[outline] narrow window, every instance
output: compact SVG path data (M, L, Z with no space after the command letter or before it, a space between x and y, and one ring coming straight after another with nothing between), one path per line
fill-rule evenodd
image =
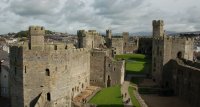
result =
M68 49L68 46L66 44L65 49Z
M159 47L157 47L157 55L159 55Z
M17 68L15 66L14 72L16 76L17 73Z
M82 82L82 88L84 88L84 84Z
M57 45L54 45L54 50L57 50Z
M49 69L46 69L46 74L45 72L46 76L50 76L50 72Z
M50 93L47 93L47 100L50 101L51 101L51 98Z
M26 72L26 65L24 68L25 74Z

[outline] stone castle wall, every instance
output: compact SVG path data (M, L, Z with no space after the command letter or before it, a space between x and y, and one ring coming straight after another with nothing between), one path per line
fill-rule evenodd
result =
M109 56L109 51L105 50L106 51L93 50L91 53L91 74L90 78L91 78L90 84L95 86L108 87L113 86L118 84L122 84L124 80L124 74L125 70L124 66L125 62L123 61L117 61L113 59L113 58Z
M25 105L30 106L28 105L32 103L34 104L36 102L31 102L33 98L34 99L36 100L38 95L43 92L48 93L50 93L50 96L52 104L53 105L57 106L62 105L66 105L70 106L71 101L71 97L75 97L77 95L89 85L90 75L90 55L89 51L85 49L61 50L54 50L54 46L51 47L53 48L50 47L42 51L28 50L23 50L22 54L23 60L22 64L21 62L21 67L19 71L19 75L16 76L16 78L20 78L23 77L23 80L20 80L20 84L24 84L23 88L20 93L23 92L24 99ZM78 66L73 66L75 65L80 65ZM19 86L17 87L22 87L18 84ZM36 79L33 78L36 77ZM13 92L15 91L14 89ZM71 95L69 94L72 93Z
M122 84L124 77L124 61L114 61L111 56L113 56L113 52L110 48L105 51L102 48L97 51L93 48L98 48L100 44L103 44L103 40L101 36L95 30L90 30L87 32L83 30L78 31L79 41L79 47L86 47L82 48L74 49L65 44L61 43L47 43L39 39L44 38L45 31L43 27L33 26L29 28L29 36L30 34L29 42L23 42L23 43L11 46L10 49L11 79L10 81L11 85L11 103L12 107L16 107L23 106L28 107L33 106L44 105L50 107L59 107L63 106L67 107L71 107L71 100L83 91L86 87L90 85L94 85L102 87L113 86L111 85ZM108 86L107 78L108 74L110 77L110 81ZM106 66L107 62L112 68L111 70Z
M200 65L200 63L195 63L197 62L190 63L193 61L189 61L184 59L174 59L169 61L171 62L164 65L167 67L164 69L163 80L163 87L167 89L173 89L175 94L182 98L184 100L188 102L191 106L192 107L199 107L200 105L200 95L199 97L200 91L200 80L199 78L200 74L200 70L199 66L198 68L194 67L197 65ZM189 62L189 66L188 64Z
M163 21L153 21L153 34L156 34L152 36L154 37L153 38L152 59L152 73L154 80L155 80L160 84L162 80L162 74L163 68L166 63L172 59L178 58L177 57L178 52L180 52L183 54L183 58L190 60L193 60L193 39L189 38L185 38L173 37L165 36L164 34L163 25L164 25ZM158 27L159 26L161 27Z
M78 40L78 44L79 48L89 48L87 49L99 48L99 46L104 44L104 38L100 35L101 34L95 31L97 30L89 30L87 31L83 30L79 30L77 33L79 41Z
M70 107L71 105L71 99L76 96L89 85L90 77L90 50L82 48L78 49L67 49L65 44L49 44L47 43L43 45L33 45L30 40L31 44L26 43L20 46L11 46L11 69L13 79L11 81L11 103L13 107L24 106L33 106L37 101L40 94L43 93L45 94L50 106L54 107L59 107L64 105ZM31 31L35 29L31 29L30 34L34 34L30 36L39 37L44 36L43 33L37 33L37 26L36 29L36 34Z
M123 46L124 48L123 44L124 44L123 38L113 38L111 39L112 43L112 47L113 47L115 51L115 54L119 55L117 54L123 54Z

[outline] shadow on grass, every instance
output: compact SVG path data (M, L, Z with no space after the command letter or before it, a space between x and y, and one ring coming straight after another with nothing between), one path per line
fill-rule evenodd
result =
M151 72L151 64L152 66L151 58L147 56L148 57L143 58L145 59L137 58L129 58L128 60L138 61L145 62L143 65L143 68L139 71L130 70L126 70L126 74L147 74L145 75L150 76Z

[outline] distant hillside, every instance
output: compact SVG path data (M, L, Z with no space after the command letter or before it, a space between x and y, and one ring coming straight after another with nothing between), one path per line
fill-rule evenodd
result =
M24 31L21 31L15 34L17 35L13 36L16 38L28 37L28 30ZM49 30L45 30L45 33L48 34L53 34L53 32Z

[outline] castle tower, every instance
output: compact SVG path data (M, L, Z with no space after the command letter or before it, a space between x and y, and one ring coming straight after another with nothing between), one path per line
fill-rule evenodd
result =
M110 39L112 38L112 31L110 30L106 30L106 37Z
M84 38L86 35L86 34L85 30L79 30L77 31L78 41L78 48L85 48L85 43Z
M42 49L40 48L44 47L44 42L45 28L41 26L30 26L29 29L29 40L30 38L29 43L29 48L31 49L35 47Z
M124 46L126 46L128 42L129 33L127 32L123 32L122 34L124 41Z
M106 46L109 48L113 47L110 45L112 45L111 41L112 37L112 31L110 30L106 30L106 39L105 37L106 42Z
M162 20L153 20L152 24L153 26L153 37L163 37L164 35L164 31L163 27L164 25L164 21Z

